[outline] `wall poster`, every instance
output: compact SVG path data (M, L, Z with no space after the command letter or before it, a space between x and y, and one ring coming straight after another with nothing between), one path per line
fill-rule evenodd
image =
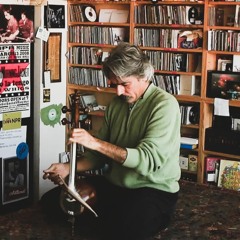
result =
M1 182L2 201L0 202L4 205L9 203L18 201L29 197L29 148L26 142L27 126L22 126L21 128L3 131L0 131L0 139L2 140L0 143L0 156Z
M34 6L29 6L23 5L25 6L15 5L8 5L0 4L0 42L4 43L15 42L33 42L34 40Z
M30 43L6 43L0 45L0 121L2 121L2 114L10 112L22 112L22 118L30 117L30 101L31 95L30 76Z
M6 211L11 209L13 205L20 207L24 203L26 204L30 199L32 192L29 186L32 177L31 173L33 168L32 160L33 138L33 117L31 113L32 105L31 101L33 94L32 90L33 82L32 78L33 74L31 65L33 61L31 56L34 42L34 6L20 5L0 4L0 176L0 192L1 196L0 203L0 210ZM25 0L20 2L27 2Z

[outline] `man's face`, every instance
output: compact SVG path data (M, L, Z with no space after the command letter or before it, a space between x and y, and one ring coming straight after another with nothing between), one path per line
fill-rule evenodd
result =
M26 15L22 13L21 16L21 17L23 21L26 20Z
M112 87L116 88L117 95L119 96L123 96L128 103L133 103L137 101L142 95L145 91L149 83L146 80L140 79L134 76L131 76L127 77L119 79L113 78L110 80L111 86Z
M4 14L5 17L8 21L10 18L10 13L9 13L5 11Z

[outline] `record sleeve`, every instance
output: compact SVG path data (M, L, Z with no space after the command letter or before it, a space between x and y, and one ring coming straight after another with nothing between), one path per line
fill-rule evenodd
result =
M97 15L95 9L91 6L85 6L84 10L84 14L86 21L95 22L97 18Z

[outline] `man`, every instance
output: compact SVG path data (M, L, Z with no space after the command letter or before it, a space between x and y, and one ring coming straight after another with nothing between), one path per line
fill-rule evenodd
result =
M22 11L21 15L21 19L19 20L19 24L20 34L21 40L25 41L26 42L32 42L33 40L34 34L33 21L28 18L27 19L27 15L25 11Z
M99 222L103 223L101 230L105 230L103 234L103 239L120 240L138 240L145 239L155 234L160 230L166 228L170 222L178 196L179 186L178 181L180 177L179 157L180 139L180 112L178 103L174 97L151 83L154 70L147 57L138 47L127 43L120 43L103 63L103 71L112 86L116 88L117 95L106 109L104 123L96 138L83 129L74 129L70 141L83 145L88 150L83 158L77 162L77 171L83 171L100 167L107 163L109 165L109 169L104 178L89 179L96 188L98 198L96 208L99 215ZM43 179L49 178L55 183L59 183L59 175L65 178L69 172L69 164L53 164L44 172Z
M7 24L7 28L5 33L1 35L1 39L0 37L1 42L10 42L14 41L19 33L19 29L18 22L14 16L12 15L11 10L12 9L4 9L3 12L5 17L8 22Z

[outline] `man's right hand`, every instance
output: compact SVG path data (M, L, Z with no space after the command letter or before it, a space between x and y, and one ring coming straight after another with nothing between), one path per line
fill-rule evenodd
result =
M61 184L61 179L58 177L60 176L64 179L65 177L69 175L69 164L67 163L53 163L48 169L44 170L43 179L47 179L51 180L54 184Z

